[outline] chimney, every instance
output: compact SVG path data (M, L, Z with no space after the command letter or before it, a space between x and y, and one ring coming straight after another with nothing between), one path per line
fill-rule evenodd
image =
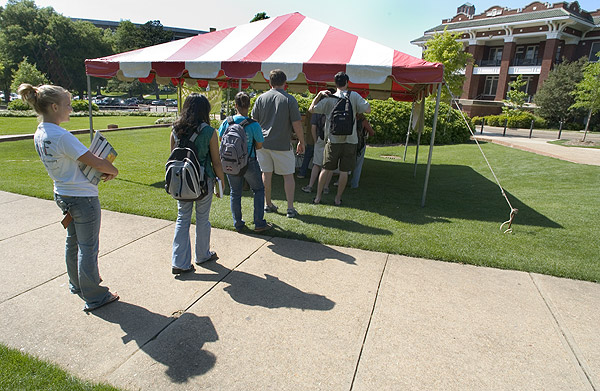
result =
M475 6L470 3L466 3L457 8L457 14L459 14L461 13L471 17L475 14Z

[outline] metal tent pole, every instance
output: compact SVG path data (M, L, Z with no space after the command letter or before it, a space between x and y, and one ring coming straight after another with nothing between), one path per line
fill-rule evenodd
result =
M428 184L431 162L436 130L439 108L441 92L442 84L441 82L438 87L434 117L433 122L430 146L426 171L424 187L421 204L421 208L425 206L425 202Z
M415 159L413 177L416 177L417 166L419 150L421 136L424 128L424 122L425 102L425 98L422 98L421 103L420 101L421 108L419 113L418 124L418 134L416 148Z
M406 160L407 148L409 140L410 133L412 126L412 120L414 111L415 103L414 101L413 101L410 115L408 124L408 128L406 137L405 148L403 157L403 161L405 161Z
M89 75L87 75L87 79L88 99L89 119L90 133L90 143L93 139L93 120L92 111L91 84L91 80Z
M242 79L239 79L238 88L238 92L241 92L242 90Z

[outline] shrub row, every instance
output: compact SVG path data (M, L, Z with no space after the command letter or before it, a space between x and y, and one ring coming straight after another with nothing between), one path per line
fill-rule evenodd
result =
M544 129L548 127L548 124L546 120L527 111L521 111L521 112L507 116L507 114L493 115L482 117L475 116L471 119L475 125L481 125L483 119L485 119L485 124L491 126L504 127L507 118L508 118L507 126L510 128L520 128L529 129L531 125L531 121L534 120L534 128L539 129Z
M95 111L93 114L94 117L109 116L136 116L159 117L176 117L177 113L175 112L158 112L136 111ZM28 108L27 110L0 110L0 117L36 117L37 115L34 111ZM71 117L88 117L87 108L86 111L76 112L71 113Z

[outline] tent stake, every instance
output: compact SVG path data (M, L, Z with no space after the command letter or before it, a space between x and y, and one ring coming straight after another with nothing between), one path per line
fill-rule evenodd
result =
M435 137L439 108L441 92L442 84L441 82L438 87L434 117L433 122L430 146L426 171L424 188L421 203L421 207L425 207L425 202L428 184L431 163Z

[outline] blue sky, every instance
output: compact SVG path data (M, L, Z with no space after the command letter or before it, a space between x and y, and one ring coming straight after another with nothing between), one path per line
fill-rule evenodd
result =
M52 6L56 11L66 16L72 17L107 20L130 20L135 23L144 23L150 20L158 20L166 26L205 30L215 26L218 30L246 23L258 12L265 12L272 17L297 12L351 33L377 42L417 57L421 56L421 49L409 42L421 36L424 31L441 23L442 19L449 18L455 15L457 7L466 1L430 0L411 1L401 0L373 0L369 1L347 0L343 1L305 0L296 1L274 0L251 1L245 0L179 0L170 2L154 0L134 1L126 0L79 1L67 0L35 0L38 7ZM522 8L533 1L504 0L501 2L484 0L469 1L476 6L476 13L480 13L494 5L512 8ZM583 9L590 11L600 8L600 0L583 0L578 2ZM5 6L7 1L1 0L0 5ZM170 3L176 7L169 7Z

